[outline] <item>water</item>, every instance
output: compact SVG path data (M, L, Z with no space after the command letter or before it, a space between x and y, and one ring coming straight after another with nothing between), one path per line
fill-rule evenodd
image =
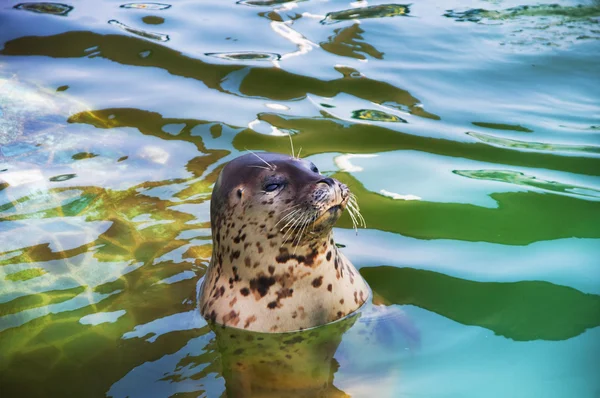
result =
M310 395L368 397L600 397L600 117L600 7L597 2L564 1L557 5L505 0L424 1L408 4L326 1L174 1L168 4L81 0L53 6L5 1L0 6L0 383L1 396L221 397L241 395L251 383L254 396L291 396L294 387ZM196 287L210 259L209 201L212 184L224 163L249 149L290 153L288 134L292 134L295 146L321 170L349 184L358 197L369 228L355 235L348 217L339 221L335 238L374 290L373 300L360 316L324 328L303 342L290 343L300 355L290 370L278 363L283 336L265 336L260 349L253 337L214 333L196 311Z

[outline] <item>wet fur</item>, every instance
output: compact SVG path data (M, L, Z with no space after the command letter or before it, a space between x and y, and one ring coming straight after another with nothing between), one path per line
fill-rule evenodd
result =
M278 154L261 153L245 155L235 159L225 166L214 187L211 205L211 221L213 244L213 253L200 294L200 308L203 316L214 323L253 331L270 332L283 332L301 330L325 324L344 317L359 308L369 296L369 289L357 270L337 248L333 239L332 227L347 203L349 194L347 187L312 170L315 166L304 160ZM274 193L264 192L263 183L271 178L281 178L286 181L284 188ZM293 229L289 221L296 217L304 217L304 227Z

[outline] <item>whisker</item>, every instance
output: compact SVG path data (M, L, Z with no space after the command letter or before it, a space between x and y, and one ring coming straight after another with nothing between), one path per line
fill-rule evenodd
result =
M274 170L274 166L266 161L253 151L246 148L245 149L251 153L268 166L270 170Z
M246 167L258 168L268 170L272 171L270 170L273 170L267 167L255 165L249 165Z
M303 209L296 209L287 214L278 221L275 225L275 227L280 223L290 218L294 218L292 217L297 213Z
M350 216L353 224L353 228L355 231L357 235L358 233L357 226L357 222L352 210L351 209L350 207L347 207L349 216Z
M297 217L299 218L292 218L292 220L287 223L280 231L283 231L291 222L292 224L290 227L284 234L282 242L284 242L292 235L294 230L296 226L302 219L302 217Z
M347 205L347 209L349 210L349 213L354 213L354 216L358 219L359 223L358 222L359 226L366 228L366 222L360 211L356 202L351 202L349 201Z
M351 198L350 203L353 207L362 224L363 227L366 228L366 222L360 211L360 208L358 204L358 200L356 196L352 194Z
M300 154L302 150L302 147L300 147L300 148L297 155L297 159L300 159Z
M298 215L298 218L296 218L296 214L294 214L291 218L291 219L286 222L288 223L284 225L279 231L282 231L293 221L301 217L303 215ZM275 225L279 224L279 222L276 224ZM298 210L300 210L299 208Z
M294 250L294 254L295 254L299 244L300 244L301 239L303 234L306 227L310 221L310 217L307 216L306 221L304 222L299 234L298 235L298 240L295 246Z
M292 158L295 158L293 142L291 133L288 130L288 135L290 140L292 156Z

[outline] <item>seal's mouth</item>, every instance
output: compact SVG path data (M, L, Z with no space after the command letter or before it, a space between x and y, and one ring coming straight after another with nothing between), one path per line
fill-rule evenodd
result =
M321 225L332 225L338 220L342 213L345 207L346 201L341 201L343 202L331 206L316 218L313 223L314 226Z
M334 213L343 210L341 206L341 204L337 205L335 205L331 207L326 211L329 213Z

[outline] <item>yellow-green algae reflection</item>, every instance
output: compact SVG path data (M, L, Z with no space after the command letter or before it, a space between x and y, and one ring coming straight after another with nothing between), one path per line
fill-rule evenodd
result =
M329 1L218 1L159 3L133 3L89 0L72 3L8 3L0 9L0 250L0 396L219 397L371 397L425 396L430 397L596 397L600 391L597 369L600 347L600 96L598 2L575 1L562 5L499 1L400 4ZM357 315L318 329L288 334L266 335L208 326L196 310L196 290L211 256L209 205L212 186L224 164L247 150L290 153L289 133L297 149L326 173L348 184L358 198L368 227L355 234L347 215L336 225L337 240L373 289L373 300Z

